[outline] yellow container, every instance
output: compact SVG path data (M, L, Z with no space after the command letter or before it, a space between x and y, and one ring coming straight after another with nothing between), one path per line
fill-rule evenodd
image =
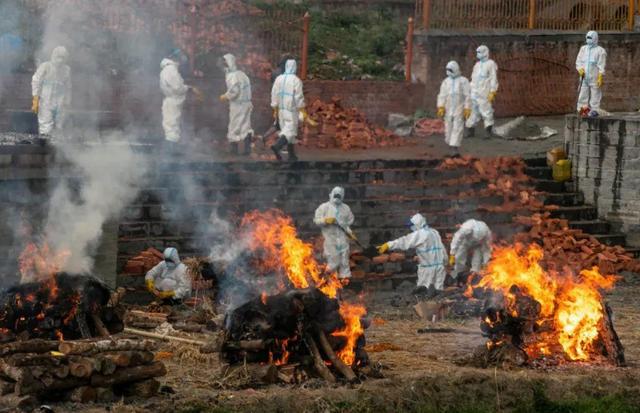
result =
M562 182L570 180L572 175L571 172L572 167L571 160L566 159L560 160L555 163L552 170L553 179L558 182Z
M547 152L547 166L552 167L560 160L568 159L566 153L563 148L559 147L557 147L552 149Z

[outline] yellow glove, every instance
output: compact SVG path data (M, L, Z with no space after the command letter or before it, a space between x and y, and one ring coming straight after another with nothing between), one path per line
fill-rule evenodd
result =
M305 108L301 108L300 110L299 108L299 112L303 119L304 120L306 120L308 116L308 115Z
M175 296L175 291L164 291L162 292L158 292L157 296L162 299L170 298Z
M336 219L333 217L327 217L329 218L325 218L324 223L328 225L331 225L336 223Z
M152 279L148 279L150 280L146 280L146 286L147 290L153 293L154 291L155 293L155 289L154 280Z
M603 74L601 73L599 73L597 79L597 85L598 87L602 87L603 83Z
M31 107L32 112L37 113L39 112L39 96L33 96L32 101L32 109Z
M388 243L384 243L383 245L376 247L378 248L378 252L379 254L383 254L387 252L389 249L389 245Z
M443 118L445 115L445 108L443 107L438 107L437 112L437 116L441 118Z
M219 100L222 102L228 101L229 100L226 94L222 94L221 96L220 94Z
M274 107L272 113L273 119L278 119L278 111L279 113L278 107Z
M454 255L450 255L449 258L449 265L451 266L455 265L455 257Z
M348 235L350 239L357 242L358 240L358 239L354 233L353 232L349 232Z
M581 78L584 77L586 72L584 72L586 71L582 68L578 70L579 75Z
M471 109L466 109L465 107L463 114L465 119L468 119L471 115Z
M489 103L493 103L496 97L497 92L493 91L495 92L490 92L489 96L488 94L488 99Z

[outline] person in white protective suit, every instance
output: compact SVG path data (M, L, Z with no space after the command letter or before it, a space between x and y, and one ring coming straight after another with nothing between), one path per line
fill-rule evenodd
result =
M295 153L295 144L297 140L299 122L305 120L308 116L305 108L305 104L302 81L296 75L297 66L295 60L291 59L286 62L285 69L285 73L278 76L273 84L271 96L271 106L273 110L274 118L278 120L280 130L278 140L271 148L279 161L282 160L280 152L286 144L289 157L289 161L297 161L297 157Z
M470 86L468 79L462 76L458 63L454 61L450 61L446 67L447 76L441 85L440 91L437 98L438 116L444 118L445 122L445 141L451 149L453 156L459 156L459 148L462 142L464 131L464 119L468 118L471 112Z
M186 85L179 69L180 64L187 59L180 50L176 49L166 58L161 61L160 83L160 87L164 97L162 105L162 124L166 140L175 143L180 141L181 137L182 110L190 86Z
M70 69L67 63L69 55L65 47L59 46L53 50L50 61L45 62L40 65L32 78L32 111L38 115L39 131L40 135L51 135L54 129L58 131L63 127L71 101L71 82Z
M420 214L416 214L410 219L412 233L392 241L386 243L378 247L378 253L383 254L390 250L406 250L415 248L419 262L418 267L418 274L417 287L423 286L427 288L433 285L436 290L443 290L446 273L447 253L438 231L428 226L425 218Z
M338 273L339 278L350 278L351 274L349 262L349 257L350 251L349 238L356 240L350 227L354 221L354 216L348 205L344 203L344 189L340 187L334 187L330 194L330 200L322 204L316 209L314 217L314 223L321 227L324 240L324 256L327 261L329 271Z
M246 74L238 69L236 63L236 58L231 54L223 55L226 85L227 89L226 93L220 96L220 101L229 101L229 121L227 139L231 144L233 153L237 156L239 142L244 141L244 155L249 155L251 151L251 145L254 132L251 125L251 116L253 108L252 101L252 93L250 81Z
M472 103L470 116L467 120L466 125L469 130L469 136L473 136L475 132L475 126L483 119L488 138L493 136L494 114L494 110L492 105L496 97L499 85L498 82L498 67L496 63L489 58L489 47L482 45L476 49L476 56L478 60L474 66L471 79L471 97Z
M454 280L458 280L458 275L467 268L468 261L471 260L471 265L470 270L473 272L478 272L484 268L491 258L492 248L491 244L492 240L492 234L487 224L482 221L471 219L464 222L454 235L452 241L450 251L450 264L454 266L452 277Z
M604 48L598 45L599 36L597 32L593 31L589 31L586 36L586 45L582 45L576 60L576 69L581 79L579 95L577 107L577 111L580 112L585 108L589 109L589 116L597 116L599 111L602 97L602 88L606 66L607 54Z
M188 297L191 293L192 286L190 277L187 272L187 268L180 260L177 249L170 247L165 249L164 254L164 260L159 263L148 272L145 277L146 286L149 291L161 299L167 299L182 300Z

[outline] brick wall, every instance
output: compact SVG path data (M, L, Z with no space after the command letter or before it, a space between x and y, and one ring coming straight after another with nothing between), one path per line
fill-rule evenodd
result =
M141 76L126 79L111 78L99 83L110 85L97 90L90 78L75 77L73 105L80 117L86 116L87 111L101 111L101 124L106 127L121 126L125 124L134 124L142 127L151 135L160 135L160 117L161 97L157 77ZM313 80L305 83L305 93L308 100L317 97L329 101L334 95L342 98L345 105L357 107L364 112L371 121L385 125L388 113L395 112L411 114L422 105L424 90L420 85L408 85L402 82L378 81L325 81ZM185 119L188 124L201 134L206 134L208 129L219 133L225 130L228 120L228 106L218 101L218 96L225 91L224 79L220 77L201 78L188 81L203 90L206 96L206 104L200 105L189 99L185 107ZM8 124L7 109L17 109L28 110L31 104L30 74L18 74L11 76L0 76L0 84L5 86L4 91L0 93L0 128L6 128ZM267 81L257 79L253 81L254 109L254 123L258 132L267 128L271 120L270 99L271 84Z
M433 31L427 34L423 33L416 34L415 38L413 74L425 85L425 107L434 111L440 83L445 76L446 62L457 59L465 76L470 77L475 59L475 49L481 44L485 44L491 49L492 57L500 67L499 77L500 87L496 104L497 116L540 115L571 113L575 108L579 80L575 70L575 60L580 47L584 42L584 33L527 32L523 33L482 33L464 34ZM607 51L609 56L605 80L603 108L610 111L625 111L636 110L640 104L640 72L633 63L640 60L640 33L614 33L601 35L600 43Z
M597 206L600 215L611 221L621 231L626 233L630 243L640 246L640 116L594 119L581 119L574 115L569 115L566 122L566 134L572 159L574 179L577 189L583 192L586 201Z

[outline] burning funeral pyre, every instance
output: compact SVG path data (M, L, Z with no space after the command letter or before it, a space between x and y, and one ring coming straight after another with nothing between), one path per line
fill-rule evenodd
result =
M338 378L351 382L357 379L354 370L365 365L368 360L364 347L365 306L338 299L343 285L335 274L326 274L323 267L315 260L312 246L300 240L291 219L278 210L271 210L266 212L253 212L246 215L241 222L241 231L248 242L251 253L251 268L264 276L258 277L255 298L232 310L226 316L224 334L217 343L213 343L210 351L219 351L223 359L231 365L237 364L254 363L263 381L277 380L277 376L288 382L295 382L314 375L333 383Z
M475 355L482 365L498 363L547 367L569 362L609 363L619 366L625 364L623 348L613 327L610 308L604 302L601 292L612 288L618 277L610 275L602 275L596 266L576 273L567 266L562 272L543 268L542 261L544 254L543 249L534 243L528 247L518 244L514 247L497 248L486 270L469 288L467 295L489 294L491 303L482 317L481 330L490 340Z
M91 276L67 274L59 271L63 265L66 254L54 254L45 246L29 245L20 258L23 283L0 293L0 405L26 408L35 404L41 399L68 400L76 402L111 401L118 395L149 397L157 392L160 383L153 378L167 374L164 365L154 360L155 342L110 336L121 331L125 328L122 319L124 312L119 303L123 291L112 293L105 284ZM97 337L110 337L102 341Z

